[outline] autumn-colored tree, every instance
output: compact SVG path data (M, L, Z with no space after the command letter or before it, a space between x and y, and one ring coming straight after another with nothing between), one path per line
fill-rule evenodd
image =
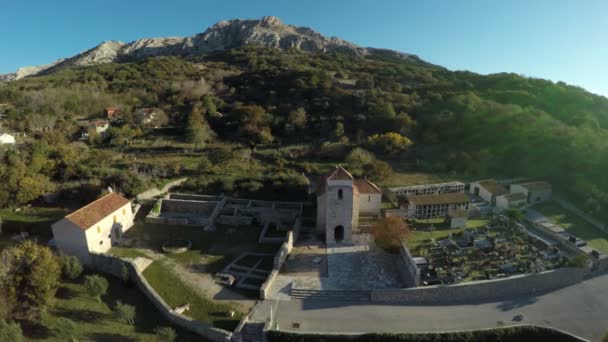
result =
M304 108L300 107L295 110L292 110L289 114L287 122L296 128L301 129L305 128L307 121L307 114Z
M0 293L5 295L4 301L10 316L14 318L35 319L39 316L40 312L52 302L57 288L60 274L60 266L57 258L50 249L28 240L19 245L4 249L0 255Z
M270 126L271 117L262 107L255 105L249 105L245 106L239 106L234 109L231 114L239 123L239 132L244 135L250 138L251 141L255 143L270 143L273 139Z
M398 252L402 242L410 232L410 230L406 223L400 217L387 217L376 223L372 228L372 234L374 237L376 245L390 252Z
M388 154L394 154L405 151L411 144L412 146L412 141L406 137L398 133L392 132L381 134L375 134L369 137L367 142L369 146L376 149Z

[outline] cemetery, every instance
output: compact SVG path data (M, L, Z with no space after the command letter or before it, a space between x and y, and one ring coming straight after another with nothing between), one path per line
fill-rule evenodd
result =
M565 265L567 258L557 248L533 235L529 234L524 227L501 215L494 215L483 225L471 228L453 229L420 221L411 221L415 230L412 235L420 237L426 233L439 238L428 238L417 242L411 250L414 260L420 271L420 285L454 284L471 281L505 278L513 275L535 273L558 268Z

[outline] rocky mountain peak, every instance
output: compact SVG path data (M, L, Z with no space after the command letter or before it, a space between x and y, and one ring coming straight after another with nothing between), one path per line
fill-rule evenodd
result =
M224 50L245 45L261 45L281 49L295 48L303 51L320 53L329 52L340 52L354 55L365 56L377 50L369 48L363 48L336 37L328 38L308 27L300 27L284 24L279 18L272 16L265 16L260 19L236 19L221 21L213 25L203 32L189 37L176 37L146 38L127 43L116 41L106 41L93 48L73 56L43 66L22 68L17 72L5 75L0 75L0 80L12 80L30 76L48 74L59 70L108 63L134 60L156 56L184 56L208 53L213 51ZM418 58L414 56L394 52L400 58Z

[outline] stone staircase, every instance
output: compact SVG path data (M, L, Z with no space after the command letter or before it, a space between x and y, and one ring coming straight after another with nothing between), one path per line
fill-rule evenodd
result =
M370 301L370 296L371 294L369 290L330 290L308 289L304 289L292 288L290 294L292 298L297 299L318 299L340 301Z

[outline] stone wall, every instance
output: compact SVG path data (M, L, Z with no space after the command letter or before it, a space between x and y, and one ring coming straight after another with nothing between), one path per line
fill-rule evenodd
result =
M397 263L397 268L399 272L401 278L406 288L415 287L419 285L420 281L420 270L416 265L411 254L408 249L402 241L400 250L400 254Z
M583 280L588 273L587 269L579 268L564 268L535 274L514 276L504 279L482 281L451 285L443 285L401 289L373 290L371 294L372 302L385 302L397 304L424 305L439 305L465 303L475 303L542 294L575 284Z
M182 184L187 181L187 178L184 178L168 183L161 189L155 188L146 191L137 195L136 198L139 202L150 199L168 192L174 187L178 186Z
M169 216L183 214L188 215L199 216L205 218L209 218L218 204L217 202L206 202L190 200L167 199L163 199L161 203L161 216L163 216L166 212Z
M294 236L294 232L289 230L285 241L281 247L275 255L273 269L260 289L260 297L262 300L266 299L269 291L275 279L289 254L293 248Z
M127 268L131 280L135 283L138 288L150 301L163 317L173 324L196 334L206 339L213 341L231 341L232 333L212 326L203 322L198 321L186 316L174 312L155 291L148 283L141 273L143 269L137 266L137 262L121 259L106 255L92 254L92 266L95 270L117 276L121 277L123 266Z

